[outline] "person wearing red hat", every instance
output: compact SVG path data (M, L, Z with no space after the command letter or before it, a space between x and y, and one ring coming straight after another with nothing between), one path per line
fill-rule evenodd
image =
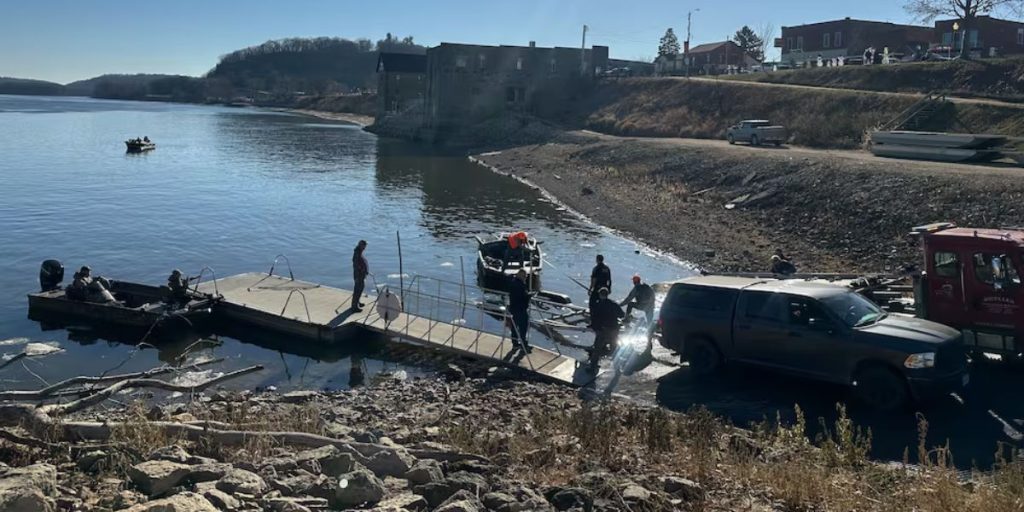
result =
M628 296L619 305L626 306L626 316L628 321L634 308L644 312L647 324L653 322L654 318L655 294L653 288L649 285L642 282L642 278L638 275L634 275L632 279L634 285Z

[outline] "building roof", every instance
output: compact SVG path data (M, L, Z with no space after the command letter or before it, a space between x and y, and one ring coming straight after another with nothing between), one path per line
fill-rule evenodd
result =
M740 48L735 42L731 41L722 41L720 42L703 44L690 48L689 53L702 53L711 52L717 50L723 46L728 44L736 48Z
M1003 241L1024 245L1024 231L1018 228L996 229L952 228L934 233L930 236L948 238L975 238L988 240Z
M895 27L900 27L924 29L928 29L932 27L915 25L895 24L897 23L879 21L855 19L848 17L843 19L832 20L791 26L783 26L782 29L788 29L810 27L818 25L825 25L839 23L845 23L850 22L860 24L866 24L883 25Z
M427 57L423 54L395 53L389 53L383 52L379 54L377 69L378 72L426 73L427 61Z

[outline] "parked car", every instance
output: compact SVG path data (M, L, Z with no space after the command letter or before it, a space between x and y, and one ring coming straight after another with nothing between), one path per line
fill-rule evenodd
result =
M709 275L684 279L672 285L662 306L659 321L662 346L679 353L695 373L705 375L717 372L724 364L740 363L764 367L818 380L850 386L858 397L871 406L884 410L897 409L912 401L920 401L959 390L969 383L967 359L961 335L957 330L929 321L906 316L890 315L861 295L843 286L799 280L783 280Z
M774 125L768 120L744 120L728 128L726 134L726 138L731 145L737 142L747 142L755 146L765 143L770 143L778 146L785 142L787 135L784 126Z

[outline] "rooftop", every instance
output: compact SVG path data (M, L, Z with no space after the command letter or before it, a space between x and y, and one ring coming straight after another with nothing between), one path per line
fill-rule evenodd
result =
M380 53L378 60L377 71L413 73L426 73L427 60L426 55L422 54L396 53Z
M890 22L856 19L847 17L843 19L832 20L791 26L784 26L781 28L785 29L801 27L810 27L818 25L823 25L849 22L861 24L868 24L885 25L895 27L902 27L926 29L929 29L933 27L914 25L898 24Z
M737 48L739 47L732 41L720 41L722 42L709 43L703 44L690 48L689 53L702 53L714 51L726 45L730 45Z
M943 237L978 238L988 240L999 240L1013 242L1024 245L1024 230L1018 229L985 229L963 228L954 228L936 232L930 236Z

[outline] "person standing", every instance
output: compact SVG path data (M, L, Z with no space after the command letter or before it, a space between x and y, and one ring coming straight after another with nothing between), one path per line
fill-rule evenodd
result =
M529 328L529 307L531 299L531 294L527 280L527 273L523 270L519 270L514 278L512 278L509 287L509 305L508 309L511 315L513 324L512 329L512 335L513 341L517 341L523 350L528 353L532 352L532 347L530 347L527 337Z
M588 292L590 296L589 301L590 308L593 315L593 306L599 299L599 291L603 288L607 289L610 294L611 288L611 272L609 267L605 264L603 255L599 254L596 257L596 264L592 271L590 285Z
M601 357L613 353L616 348L620 322L626 315L618 304L608 298L609 292L608 288L601 288L598 293L598 299L591 308L591 325L595 332L595 337L591 359L591 366L596 367Z
M627 297L620 303L620 306L627 306L626 313L627 320L631 318L631 314L634 308L643 311L645 314L646 322L649 324L654 321L655 294L653 288L649 285L642 282L642 278L638 275L634 275L632 279L634 286Z
M363 254L368 243L364 240L360 240L354 250L352 260L354 279L354 287L351 308L352 312L361 312L364 305L361 301L365 286L365 280L369 273L368 262Z

